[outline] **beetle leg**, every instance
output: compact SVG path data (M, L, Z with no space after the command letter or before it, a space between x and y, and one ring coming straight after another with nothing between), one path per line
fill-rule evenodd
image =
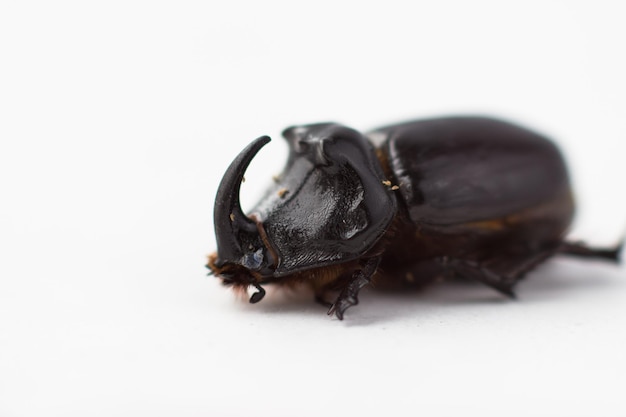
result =
M512 287L528 272L539 264L557 253L588 258L597 258L610 260L618 262L620 253L624 245L624 238L614 248L590 248L581 243L562 242L531 251L525 251L513 254L501 254L480 262L460 259L443 259L442 264L454 273L464 277L474 279L497 290L508 297L515 298Z
M585 245L581 242L563 242L559 248L559 252L564 254L569 255L587 258L599 258L619 262L620 258L620 253L623 248L625 239L623 238L615 247L609 248L592 248Z
M502 294L512 299L516 298L513 288L516 281L500 275L483 266L478 262L459 259L450 259L445 262L445 267L450 271L460 276L478 281L496 290Z
M537 250L512 254L499 254L492 258L481 261L477 261L460 259L448 259L443 261L444 267L449 268L452 272L464 277L476 280L496 290L502 294L512 299L516 298L513 288L516 283L523 278L525 274L541 263L555 254L559 249L560 245L550 245Z
M358 304L358 294L361 289L370 283L370 279L377 269L381 259L380 257L374 257L366 260L362 266L362 268L354 272L347 285L343 288L334 304L330 308L327 315L335 315L339 320L343 319L344 312L350 307Z

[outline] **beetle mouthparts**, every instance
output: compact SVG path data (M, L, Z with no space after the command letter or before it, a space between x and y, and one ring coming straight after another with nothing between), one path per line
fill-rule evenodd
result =
M226 261L240 260L244 253L241 248L240 234L258 234L256 223L244 214L240 205L239 193L244 174L250 162L262 147L270 141L269 136L262 136L253 141L238 155L228 168L219 186L214 207L214 220L218 252L218 264L222 264Z
M258 302L262 300L267 292L258 284L252 284L257 290L258 291L251 295L249 302L253 304Z

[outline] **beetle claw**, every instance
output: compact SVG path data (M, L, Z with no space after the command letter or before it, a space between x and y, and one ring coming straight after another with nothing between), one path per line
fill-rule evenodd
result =
M335 302L331 306L327 314L330 316L335 315L339 320L343 320L344 312L349 308L358 304L359 302L357 295L343 291L339 296ZM348 287L348 291L352 288Z
M339 320L343 320L344 312L350 307L358 304L358 298L355 296L349 296L344 298L340 296L334 304L330 308L327 314L330 316L335 315Z
M336 303L332 304L327 313L327 315L332 317L334 314L339 320L343 320L343 314L345 310L347 307L343 309L344 310L338 308L338 300Z

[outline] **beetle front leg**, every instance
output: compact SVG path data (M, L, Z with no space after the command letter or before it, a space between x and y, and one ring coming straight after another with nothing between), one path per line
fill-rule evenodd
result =
M334 304L330 308L327 315L335 315L339 320L343 320L344 312L350 307L358 304L358 294L361 289L370 283L370 279L377 269L381 259L380 257L368 258L363 264L362 268L354 272L347 285L343 288Z

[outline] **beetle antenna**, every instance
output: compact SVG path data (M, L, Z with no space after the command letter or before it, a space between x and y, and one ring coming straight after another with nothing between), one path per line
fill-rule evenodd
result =
M253 304L258 302L262 300L267 292L260 285L255 283L256 284L252 284L257 290L251 297L249 301L249 302Z

